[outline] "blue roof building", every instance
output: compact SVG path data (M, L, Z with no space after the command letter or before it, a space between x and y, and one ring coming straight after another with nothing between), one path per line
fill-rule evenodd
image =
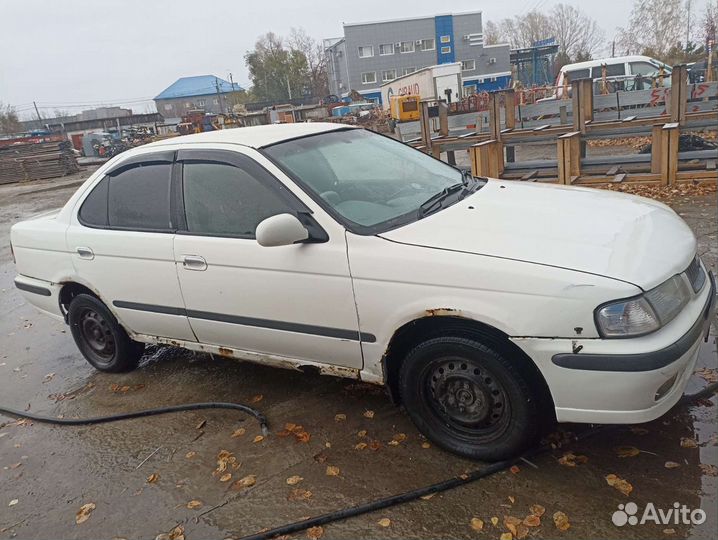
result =
M233 104L230 95L235 92L240 92L244 90L236 83L231 83L213 75L203 75L180 78L154 98L157 109L165 118L168 123L179 119L189 111L199 109L209 113L229 112Z

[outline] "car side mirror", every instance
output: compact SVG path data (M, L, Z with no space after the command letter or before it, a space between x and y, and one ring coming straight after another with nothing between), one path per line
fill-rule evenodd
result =
M308 240L310 236L307 229L295 215L284 213L269 217L259 223L256 229L256 240L263 247L284 246L299 243Z

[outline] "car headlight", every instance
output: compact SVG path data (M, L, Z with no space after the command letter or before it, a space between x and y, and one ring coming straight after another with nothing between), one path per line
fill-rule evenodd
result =
M647 334L656 330L669 322L683 309L690 297L690 293L682 275L675 275L657 287L637 297L605 304L597 309L595 318L600 334L604 337L634 337Z

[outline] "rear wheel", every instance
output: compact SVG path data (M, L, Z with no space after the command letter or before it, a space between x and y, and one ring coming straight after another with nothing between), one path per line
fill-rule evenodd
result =
M68 319L73 337L80 351L89 363L99 370L107 372L126 372L136 368L144 350L144 344L131 340L109 309L96 297L86 294L80 294L72 299L68 309Z
M403 403L415 424L424 435L443 448L470 458L491 461L517 456L537 439L541 424L541 411L535 390L525 375L508 359L482 343L468 338L447 336L431 339L415 347L406 358L401 368L400 385Z

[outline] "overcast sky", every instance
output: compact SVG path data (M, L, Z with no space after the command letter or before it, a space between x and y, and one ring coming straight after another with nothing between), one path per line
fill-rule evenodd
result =
M342 36L342 23L483 10L484 20L497 20L537 8L548 11L556 0L451 0L444 2L433 0L369 0L347 3L336 0L315 0L308 2L293 0L121 0L0 0L0 101L14 105L23 118L30 114L33 99L41 108L41 114L50 116L54 108L75 112L101 105L122 105L144 113L151 99L181 76L211 74L226 78L231 71L235 81L246 87L250 83L243 56L259 35L269 31L286 36L291 27L303 27L316 39ZM624 24L630 14L631 0L563 0L579 7L596 19L606 33L607 43L613 37L616 27ZM703 11L706 0L692 0L694 17Z

